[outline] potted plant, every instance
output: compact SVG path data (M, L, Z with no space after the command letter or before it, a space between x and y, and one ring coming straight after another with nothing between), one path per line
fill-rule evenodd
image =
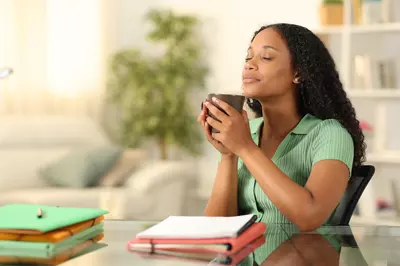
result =
M152 10L146 14L146 20L152 23L153 28L147 35L147 39L162 50L161 56L156 48L148 55L137 49L133 48L119 51L112 56L110 64L111 72L107 89L108 99L118 111L120 115L119 140L123 146L133 148L138 146L146 140L156 140L162 161L168 159L169 147L174 146L195 155L199 154L202 136L196 121L197 113L192 111L189 97L193 90L202 90L205 86L205 80L208 70L204 62L202 42L196 32L199 22L197 18L189 15L180 15L168 10Z
M342 25L343 23L343 0L323 0L321 5L320 8L320 23L323 25Z

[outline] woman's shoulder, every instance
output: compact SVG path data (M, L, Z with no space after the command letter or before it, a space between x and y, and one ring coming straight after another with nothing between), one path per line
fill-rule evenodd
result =
M354 156L354 143L351 135L348 131L338 120L334 119L325 119L319 121L317 125L310 131L308 144L310 148L310 154L312 158L312 163L313 165L319 161L324 160L330 159L339 160L346 164L351 172Z
M307 118L313 121L309 123L313 125L309 127L309 131L307 133L306 139L307 139L304 143L308 142L308 145L321 145L326 144L340 146L344 146L348 148L354 145L352 137L349 131L336 119L322 119L309 115L312 118Z
M333 138L338 137L347 137L351 138L351 136L347 129L336 119L322 119L316 118L319 120L315 127L314 128L310 133L314 133L314 136L320 135L328 136Z

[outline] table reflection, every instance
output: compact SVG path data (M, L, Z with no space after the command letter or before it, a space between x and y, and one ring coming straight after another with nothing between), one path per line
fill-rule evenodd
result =
M105 221L105 237L103 241L108 246L106 247L65 262L64 266L91 265L101 266L136 265L190 266L231 265L250 266L273 265L305 265L322 266L338 265L342 266L367 265L399 265L400 259L400 227L378 226L361 226L323 227L314 232L302 233L293 226L280 224L268 225L265 234L265 242L256 245L255 249L250 245L239 255L229 260L220 259L224 256L213 259L190 259L186 257L167 256L161 258L153 254L144 254L139 255L126 251L126 243L137 234L148 227L148 222L124 221Z
M302 233L292 226L288 225L277 225L269 227L266 233L266 242L256 250L238 265L243 266L268 266L272 265L276 266L303 265L340 266L351 265L368 265L359 249L356 241L349 227L339 228L332 227L322 228L316 231L308 233Z

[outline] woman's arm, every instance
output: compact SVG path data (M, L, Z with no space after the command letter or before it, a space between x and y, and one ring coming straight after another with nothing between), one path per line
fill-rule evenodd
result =
M210 112L214 114L218 121L208 116L207 123L221 132L213 133L212 137L233 153L241 158L264 192L281 213L285 216L301 230L308 231L319 227L328 219L338 204L345 190L352 167L354 152L353 140L348 132L335 120L324 120L319 126L320 130L309 148L312 164L311 172L304 187L293 181L274 164L254 142L250 134L248 118L245 110L241 114L228 104L215 98L216 103L224 110L226 114L208 102L204 103Z
M222 155L221 160L218 167L211 196L207 204L205 211L205 216L236 216L238 213L237 201L238 179L237 169L238 157L235 155Z
M298 227L301 231L310 231L319 227L331 214L340 200L346 188L349 174L349 169L343 162L336 160L321 160L314 165L305 187L300 186L283 173L270 159L266 157L262 150L254 144L250 146L239 155L248 169L252 174L264 192L279 210L285 216Z

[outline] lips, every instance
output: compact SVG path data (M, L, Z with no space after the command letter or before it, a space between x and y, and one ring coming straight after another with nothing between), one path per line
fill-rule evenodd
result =
M255 83L260 81L260 79L250 76L246 76L242 78L242 82L246 84L251 83Z

